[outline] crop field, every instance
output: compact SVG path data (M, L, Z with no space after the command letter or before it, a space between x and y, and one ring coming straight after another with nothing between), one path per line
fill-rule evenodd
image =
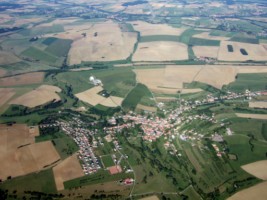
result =
M15 93L16 93L14 89L10 88L0 88L0 107L4 105L11 97L15 95Z
M196 46L220 46L220 40L211 40L207 39L197 38L192 37L189 42L189 45Z
M219 47L205 46L194 46L193 47L192 46L194 53L196 57L204 57L217 58L219 49Z
M23 85L37 84L42 82L44 77L44 73L42 72L32 72L34 73L29 73L15 76L3 78L0 78L0 87L14 86Z
M146 42L161 41L170 41L179 42L179 36L169 35L150 35L148 36L144 36L140 37L139 43L140 42Z
M231 38L220 36L216 36L212 35L211 36L209 32L202 32L204 33L200 33L192 36L194 37L192 38L197 38L211 40L217 40L221 41L225 40L229 40Z
M241 190L243 191L238 192L226 200L240 200L238 199L247 200L255 199L260 200L265 200L267 197L267 191L266 189L267 185L267 181L260 183L247 189Z
M53 168L53 172L55 180L57 190L60 191L60 190L64 190L64 182L69 180L84 176L84 175L83 171L76 154L75 154L70 157L67 158L54 167Z
M80 100L85 102L93 106L100 104L107 107L116 107L120 106L123 100L123 98L112 96L107 97L107 98L102 96L99 94L98 93L104 90L102 86L97 86L90 89L80 93L76 94L76 98L77 96Z
M69 54L68 62L70 65L79 64L83 61L107 61L124 60L128 58L134 50L134 46L137 41L137 33L131 32L121 32L118 24L108 21L110 22L99 23L95 24L88 32L86 31L87 36L73 42L70 50L68 56Z
M165 24L151 24L146 22L140 21L133 21L135 22L131 22L131 23L136 31L140 32L141 36L156 35L167 35L180 36L185 30L185 28L176 28L169 26Z
M6 71L6 70L0 68L0 77L4 76L7 72Z
M187 45L183 44L184 43L165 41L158 41L156 42L149 42L139 43L136 51L133 56L132 60L135 61L168 61L183 60L187 60L188 56Z
M0 148L1 153L0 156L1 163L4 170L1 170L0 175L1 179L4 180L9 176L15 177L27 174L44 169L46 167L59 160L60 158L52 143L50 141L38 143L34 143L35 136L37 136L39 132L34 129L30 128L25 125L17 125L9 126L1 125L0 130L1 143Z
M138 104L136 107L137 112L138 110L142 110L150 112L154 112L154 114L157 110L157 108L156 107L141 105L143 104Z
M241 168L250 174L258 178L263 180L267 180L267 173L266 169L267 165L267 160L261 160L263 161L259 161L245 165L241 166L243 167Z
M227 61L245 61L249 60L258 61L266 61L267 59L267 50L262 46L264 45L254 44L242 43L238 42L222 41L219 49L218 60ZM227 45L232 45L233 49L233 52L229 52ZM244 48L248 55L243 55L240 50Z
M267 108L267 102L265 101L250 101L249 103L249 107L254 108Z
M238 117L245 118L260 119L266 120L267 118L267 114L251 114L239 113L235 113Z
M62 39L57 39L55 40L49 44L49 46L44 50L47 52L52 55L55 55L59 57L66 56L68 55L69 50L71 47L72 40Z
M0 65L12 64L13 63L20 62L21 60L16 56L10 52L2 51L0 51Z
M154 195L155 196L146 197L139 200L159 200L159 198L158 197Z
M41 86L15 99L8 103L11 104L22 105L31 108L41 105L42 105L51 101L59 101L60 99L59 95L57 93L61 92L61 89L55 86L47 85L41 85Z

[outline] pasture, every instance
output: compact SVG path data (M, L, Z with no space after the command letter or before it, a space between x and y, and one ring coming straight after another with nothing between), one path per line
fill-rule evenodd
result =
M55 86L47 85L41 85L41 86L9 102L9 104L13 104L27 106L25 107L33 108L37 106L39 106L52 101L59 101L61 100L58 94L57 93L61 92L61 89Z
M76 156L75 154L70 157L67 158L58 164L54 167L53 168L53 172L57 190L59 191L64 190L64 182L70 180L80 177L84 176L84 173L78 159L77 158L77 154Z
M155 42L148 42L140 43L138 44L137 49L132 58L132 61L136 62L137 61L171 61L182 60L186 60L189 58L188 55L187 45L186 45L182 43L169 41L159 41Z

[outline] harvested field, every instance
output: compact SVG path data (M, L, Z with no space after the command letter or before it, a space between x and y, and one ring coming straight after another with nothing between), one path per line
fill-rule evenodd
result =
M217 58L218 56L219 47L213 46L194 46L192 47L194 52L194 53L196 57L204 57Z
M239 117L244 118L259 119L267 120L267 114L250 114L238 113L234 113Z
M227 199L228 200L241 200L239 199L245 200L249 200L253 199L258 200L266 200L267 198L267 189L266 191L267 185L267 180L266 182L260 183L247 189L241 190L243 191L238 192L232 196Z
M267 108L267 101L257 101L253 102L249 102L249 107L254 108Z
M252 44L236 42L226 41L222 41L219 49L218 60L225 61L245 61L249 60L260 61L266 61L267 59L267 51L262 44ZM233 52L228 52L228 48L227 45L232 45L233 48ZM240 51L240 49L245 49L248 55L243 55Z
M264 161L259 161L245 165L242 166L242 169L256 177L263 180L267 180L267 160L262 160Z
M204 33L200 33L193 36L195 38L205 39L212 40L218 40L222 41L230 39L231 38L219 36L213 36L208 33L210 32L202 32Z
M88 31L84 31L87 35L87 36L73 42L71 48L69 52L69 59L68 61L70 65L79 64L83 61L105 61L124 60L130 56L134 49L134 46L137 40L137 33L129 32L121 32L118 24L108 21L110 22L105 22L96 24Z
M9 176L15 177L20 176L37 171L39 171L47 167L60 159L59 155L51 142L49 141L39 143L35 143L35 136L39 135L38 127L28 127L23 124L20 124L11 126L0 125L0 161L2 165L0 173L0 179L5 180Z
M141 37L142 36L153 35L171 35L178 36L182 34L186 29L184 28L176 28L169 26L165 24L151 24L146 22L140 21L133 21L135 22L131 22L131 23L136 31L140 32Z
M44 73L42 72L32 72L34 73L29 73L20 75L12 76L13 77L0 78L0 87L23 85L34 84L40 83L42 82L44 77Z
M0 69L0 77L4 76L6 73L7 72L3 69Z
M42 85L36 89L29 92L9 102L9 104L14 104L21 105L32 108L38 106L42 105L51 101L59 101L60 99L59 95L57 93L61 92L61 89L55 86L47 85Z
M63 190L64 190L64 182L69 180L84 176L84 174L81 166L78 159L77 160L77 155L73 155L64 160L56 166L53 169L54 176L56 184L57 189L58 191Z
M90 105L95 106L99 104L100 104L107 107L114 107L121 106L121 104L123 100L123 98L112 96L106 98L98 94L99 92L103 91L103 90L102 86L97 86L90 89L80 93L76 94L75 96L80 99L80 100L90 104Z
M139 43L136 51L133 56L132 60L135 61L168 61L183 60L187 60L188 56L187 45L183 44L184 43L165 41L158 41L156 42L149 42Z
M159 198L158 197L154 195L155 196L151 196L140 199L141 200L159 200Z
M4 51L0 51L0 65L4 65L9 64L16 63L21 61L18 57L13 54L9 52Z
M179 90L182 93L187 93L200 92L200 89L187 89L183 88L183 83L190 83L194 81L198 81L203 83L208 84L219 89L221 89L223 85L227 85L235 80L236 75L239 73L267 73L267 66L235 66L203 65L199 65L195 66L191 65L184 66L180 65L179 66L171 65L164 68L144 69L136 69L132 70L137 74L136 78L138 82L145 84L148 88L157 93L176 94Z
M15 91L13 88L0 88L0 107L6 103L13 95L15 95L16 92Z
M140 104L138 104L136 108L138 110L142 110L150 112L156 112L157 110L157 108L155 107L147 106Z

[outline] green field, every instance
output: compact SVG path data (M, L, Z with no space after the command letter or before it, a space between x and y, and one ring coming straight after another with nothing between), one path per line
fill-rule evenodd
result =
M55 55L59 57L66 56L67 56L68 53L71 46L72 40L62 39L57 39L50 43L49 46L44 50L47 52L53 55Z
M132 109L134 110L139 102L140 102L142 98L147 97L152 98L152 95L148 88L145 85L138 83L134 89L129 93L122 103L122 107L128 109Z
M53 139L52 142L54 145L54 146L58 152L62 160L70 156L79 150L79 148L72 138L71 138L67 136L61 138Z
M42 61L48 63L55 63L57 60L57 58L51 54L48 53L40 50L34 47L29 47L27 50L23 51L21 55L24 56L28 57L32 59L39 60L37 61Z
M35 27L31 29L26 29L19 32L21 35L26 36L30 36L34 37L34 36L46 34L53 33L64 32L64 28L63 25L52 25L52 26L36 27Z
M254 38L244 37L235 36L231 38L230 41L240 42L252 44L259 44L259 39Z
M184 31L180 37L179 41L186 44L190 44L191 37L196 34L202 33L204 31L198 31L193 29L189 29L185 31Z
M179 36L167 35L153 35L151 36L144 36L140 37L139 43L140 42L146 42L161 41L170 41L179 42Z
M52 37L48 37L50 38L46 38L42 43L48 46L52 44L54 42L58 40L58 38Z
M14 192L12 191L16 190L18 194L24 195L24 191L37 191L47 193L57 193L57 192L54 180L52 169L47 169L49 170L46 170L30 174L25 176L13 178L10 180L5 181L4 183L0 184L0 189L9 189L7 190Z
M104 155L106 156L102 156L101 159L106 169L107 168L115 165L113 160L111 156L112 155Z
M197 38L192 37L189 41L189 45L196 46L220 46L220 41L218 40L212 40Z

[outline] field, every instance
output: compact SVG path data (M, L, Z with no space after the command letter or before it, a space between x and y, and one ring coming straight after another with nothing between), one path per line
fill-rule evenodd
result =
M146 197L139 200L158 200L160 199L156 196L149 196L151 197Z
M193 47L192 46L194 53L196 57L204 57L217 58L219 49L219 47L205 46L194 46Z
M1 153L0 158L1 163L4 170L1 170L0 174L0 178L3 180L7 179L8 176L14 177L23 175L31 173L37 171L42 170L60 159L60 158L52 143L50 141L38 143L34 143L34 138L40 133L34 129L30 128L25 125L17 125L9 126L1 125L0 130L1 143L0 148Z
M266 188L267 186L267 182L264 182L260 183L247 189L241 190L243 191L238 192L229 198L227 199L230 200L240 200L238 199L247 200L255 199L260 200L265 200L267 197L267 192Z
M103 86L97 86L90 89L80 93L76 94L76 98L77 97L82 101L83 101L93 106L100 104L107 107L114 107L121 106L123 99L119 97L111 96L107 97L107 98L102 96L99 94L98 93L104 90L102 87Z
M24 85L35 84L40 83L42 82L44 77L44 73L42 72L32 72L34 73L29 73L15 76L3 78L0 79L0 87Z
M108 21L110 22L99 23L94 25L89 31L84 32L88 35L85 37L80 39L73 42L71 48L69 52L68 62L70 65L79 64L84 61L107 61L124 60L128 58L134 50L134 46L137 40L137 34L132 32L121 32L118 24Z
M183 60L187 60L188 56L187 45L178 42L162 41L159 41L155 42L151 42L139 43L136 51L133 56L132 60L135 61L168 61Z
M103 163L105 168L107 168L115 165L113 160L111 156L112 155L104 155L106 156L101 156L102 163Z
M267 50L262 46L264 45L254 44L242 43L238 42L222 41L220 47L218 56L218 60L227 61L245 61L249 60L258 61L266 61L267 59ZM232 45L233 47L233 52L229 52L227 48L227 45ZM245 49L248 54L249 55L242 55L242 52L241 54L240 49Z
M242 166L242 169L256 177L263 180L267 180L267 174L266 170L267 164L267 160L262 160L264 161L260 161L252 163L245 165Z
M56 185L57 191L64 190L64 182L66 181L80 177L82 177L84 174L78 159L77 160L77 155L74 154L73 156L67 158L58 164L57 166L53 167L53 171Z
M16 93L14 89L10 88L0 88L0 107L4 105L11 97L15 95L15 93Z
M131 23L136 31L140 32L141 36L154 35L171 35L178 36L182 34L185 30L185 28L174 28L165 24L151 24L146 22L140 21L133 21L135 22L131 22Z
M235 113L238 117L245 118L260 119L266 120L267 118L267 114L251 114L239 113Z
M224 40L228 40L231 38L219 36L210 35L210 33L208 32L202 32L204 33L200 33L193 36L195 38L205 39L210 40L218 40L222 41Z
M21 61L18 57L11 53L10 52L0 51L0 65L12 64L13 63L19 62Z
M139 110L141 110L150 112L154 112L154 114L157 110L157 108L155 107L147 106L140 104L139 103L136 107L137 112Z
M26 57L32 59L36 61L44 61L46 63L55 63L57 60L57 58L53 55L47 52L39 50L38 48L33 47L29 47L27 50L23 51L21 55L22 57Z
M57 93L61 92L61 89L55 86L47 85L41 85L41 86L15 99L8 103L11 104L22 105L31 108L35 108L33 107L39 106L52 101L59 101L60 99L59 95Z
M265 101L250 101L249 103L249 107L254 108L267 108L267 102Z

